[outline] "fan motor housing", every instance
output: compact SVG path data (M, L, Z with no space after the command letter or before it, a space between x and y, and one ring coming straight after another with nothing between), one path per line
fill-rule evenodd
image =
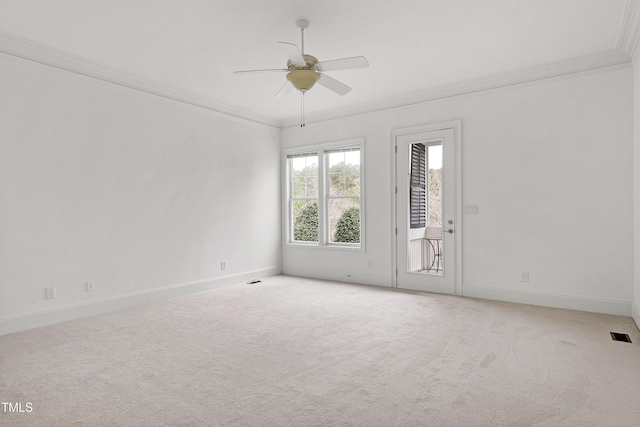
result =
M314 66L319 62L317 58L311 55L305 54L302 55L307 65L303 67L297 66L291 62L291 60L290 59L287 63L287 68L291 71L298 69L313 69Z

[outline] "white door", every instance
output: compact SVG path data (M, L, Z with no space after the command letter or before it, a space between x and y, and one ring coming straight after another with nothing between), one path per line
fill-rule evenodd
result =
M447 127L437 125L395 132L396 216L396 286L400 288L452 294L462 293L457 284L460 280L459 257L461 240L459 236L461 214L457 211L459 195L459 152L460 130L459 121Z

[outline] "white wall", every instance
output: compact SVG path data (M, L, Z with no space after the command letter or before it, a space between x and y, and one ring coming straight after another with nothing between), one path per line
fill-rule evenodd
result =
M637 54L633 69L633 109L634 167L634 245L635 249L634 254L634 295L633 318L640 329L640 55Z
M157 298L191 291L280 272L279 130L223 116L209 111L45 67L1 58L0 64L0 333ZM57 288L57 299L45 300L45 286ZM95 280L95 292L85 292L85 281ZM220 262L225 260L227 268L222 272Z
M551 80L314 124L283 130L282 148L353 138L364 137L366 150L366 253L283 247L283 269L285 273L384 285L392 284L391 189L391 130L457 119L462 119L463 204L479 204L479 215L463 215L463 291L466 295L630 315L633 296L633 213L632 70L627 68ZM530 273L529 283L519 282L523 270ZM367 268L367 259L373 259L373 268Z
M392 247L391 228L391 130L461 118L463 129L463 203L479 204L480 215L463 216L463 291L470 295L630 315L634 295L633 258L633 181L636 207L640 205L640 149L636 149L636 172L633 176L633 124L636 128L635 147L640 147L638 119L631 115L633 103L639 105L639 67L529 84L294 128L278 130L64 72L0 58L0 300L0 334L139 302L280 272L281 265L285 273L382 285L391 284ZM285 247L280 262L280 146L284 148L364 137L366 146L366 252ZM56 285L57 299L45 300L44 288ZM635 290L636 311L640 300L640 273L636 273ZM84 290L86 280L96 281L96 291L89 293ZM519 282L521 271L530 271L530 283ZM227 271L220 270L219 261L227 262Z

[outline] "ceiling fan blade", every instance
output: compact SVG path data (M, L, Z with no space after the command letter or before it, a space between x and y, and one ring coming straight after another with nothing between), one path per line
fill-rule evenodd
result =
M276 94L274 98L279 99L286 97L290 92L293 87L292 84L291 85L289 81L286 81Z
M286 69L258 69L254 70L247 70L235 71L232 73L237 74L255 73L272 72L287 72L290 70Z
M344 95L348 93L352 88L343 83L340 82L322 73L320 78L317 83L333 91L340 95Z
M332 60L319 62L315 66L315 70L321 72L338 70L358 68L365 68L369 66L368 60L363 56L358 56L356 57L352 57Z
M299 49L296 45L291 43L285 42L278 42L282 47L290 60L292 64L302 67L306 66L306 62Z

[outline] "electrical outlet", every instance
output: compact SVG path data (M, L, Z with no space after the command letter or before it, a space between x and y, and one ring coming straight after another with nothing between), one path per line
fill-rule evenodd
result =
M522 272L521 277L521 282L529 282L529 272Z
M472 215L478 214L478 205L476 204L470 204L468 205L464 205L464 213L467 214L474 214Z
M45 289L45 295L46 299L55 299L56 297L56 288L54 285L53 287L49 287Z
M373 261L372 259L368 259L367 264L368 268L373 268Z
M226 262L221 262L220 265L220 269L222 270L226 270Z
M87 281L86 284L86 291L88 292L90 292L94 291L95 287L95 282L93 281Z

